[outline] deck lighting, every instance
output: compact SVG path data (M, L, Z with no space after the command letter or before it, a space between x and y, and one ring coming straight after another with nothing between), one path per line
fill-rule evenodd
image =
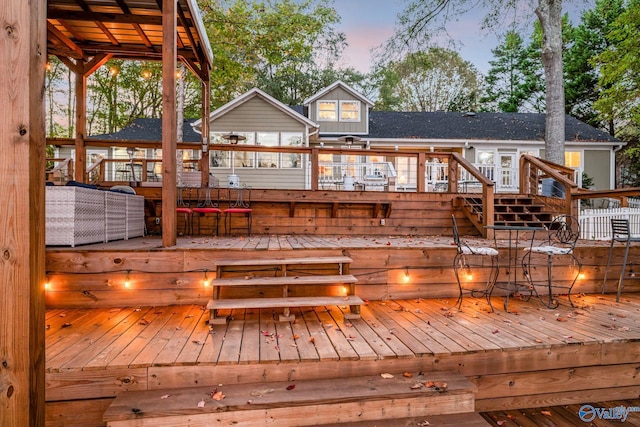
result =
M404 283L409 283L411 279L411 275L410 277L408 266L407 268L406 266L403 279L404 281Z
M49 290L50 288L50 278L48 272L45 273L45 278L44 287L45 291Z
M203 286L205 287L209 287L210 283L207 273L209 271L205 269L204 272Z
M114 67L111 67L108 72L109 76L113 77L117 76L118 72L118 68Z
M47 61L45 67L45 68L47 72L51 72L53 67L51 63L52 62Z
M127 270L125 279L124 283L124 287L126 288L130 288L130 270Z
M466 277L469 281L473 280L473 274L471 268L469 264L465 264L464 268L464 272Z
M142 71L141 75L143 78L148 80L151 76L151 71L147 69L146 69Z

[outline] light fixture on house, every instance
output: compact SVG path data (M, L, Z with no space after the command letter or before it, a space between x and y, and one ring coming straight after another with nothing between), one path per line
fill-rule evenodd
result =
M235 173L235 151L231 149L231 162L232 168L231 175L228 175L227 180L229 188L239 188L240 185L239 178ZM231 132L222 136L224 139L228 140L231 145L237 145L240 140L247 140L245 136Z

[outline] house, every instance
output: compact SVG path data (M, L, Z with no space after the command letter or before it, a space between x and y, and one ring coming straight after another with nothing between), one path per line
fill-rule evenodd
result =
M372 110L373 102L343 82L338 81L305 100L302 107L293 108L286 106L258 89L253 89L210 114L211 142L223 142L222 135L231 131L246 135L245 144L270 145L343 146L351 144L364 148L425 150L460 153L496 183L496 191L516 191L518 183L518 159L521 154L544 156L545 114L530 113L393 112ZM596 189L610 189L615 187L615 152L623 146L623 142L570 116L566 116L565 164L577 170L576 179L580 184L582 172L592 178ZM275 188L286 183L289 188L308 188L307 176L304 172L304 159L277 158L277 154L263 154L243 153L243 157L235 160L236 170L248 184L258 187L268 185ZM382 168L373 168L374 173L383 169L385 175L393 174L396 178L396 189L415 189L415 160L408 158L386 159L375 156L321 156L320 161L326 165L322 170L340 180L340 175L356 173L356 180L365 178L373 170L363 165L389 165ZM230 160L228 151L212 155L211 169L223 175L229 172ZM439 182L446 179L446 168L431 163L427 168L427 182L433 182L436 189ZM195 121L193 125L197 131L201 121ZM275 169L279 170L271 174L265 172Z
M338 81L305 100L302 106L289 107L256 87L210 113L210 144L228 143L224 136L230 133L243 135L240 144L265 146L350 147L403 151L454 152L461 154L496 184L496 192L517 192L520 154L544 157L545 115L536 113L442 112L401 112L372 110L373 102L343 82ZM307 156L297 153L236 152L212 150L210 154L210 170L222 183L229 175L255 188L275 188L303 189L311 187ZM344 178L353 177L353 182L374 182L383 178L386 188L399 191L415 191L417 166L415 157L396 157L326 154L319 155L319 179L324 188L352 189ZM625 145L622 141L572 117L566 116L565 164L576 170L575 180L580 185L583 172L593 180L595 190L615 189L615 152ZM123 140L160 141L160 119L136 119L131 125L116 133L92 137L104 140ZM448 170L445 162L434 159L426 165L426 189L436 191L446 188ZM87 148L90 165L94 156L128 159L125 148ZM183 123L185 142L199 143L201 119ZM142 157L160 159L161 151L145 149L136 154ZM200 150L183 150L184 160L200 158ZM473 186L473 178L462 176L459 181ZM369 189L383 188L368 184Z

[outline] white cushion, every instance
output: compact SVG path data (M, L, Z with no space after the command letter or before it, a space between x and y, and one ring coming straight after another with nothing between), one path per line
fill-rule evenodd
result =
M496 249L488 247L473 247L462 245L462 253L466 255L479 255L496 256L500 253Z
M565 255L573 253L571 248L567 248L552 246L539 246L531 248L531 251L535 253L540 253L550 255Z

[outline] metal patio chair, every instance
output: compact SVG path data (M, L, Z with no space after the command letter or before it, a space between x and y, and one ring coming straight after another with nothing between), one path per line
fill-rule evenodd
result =
M632 236L630 230L630 224L628 219L621 219L611 218L611 230L612 232L607 265L605 272L602 288L602 294L604 294L606 285L607 277L611 263L614 244L616 242L620 242L625 244L625 250L617 287L617 294L616 301L619 302L624 282L630 246L632 242L640 242L640 236Z

